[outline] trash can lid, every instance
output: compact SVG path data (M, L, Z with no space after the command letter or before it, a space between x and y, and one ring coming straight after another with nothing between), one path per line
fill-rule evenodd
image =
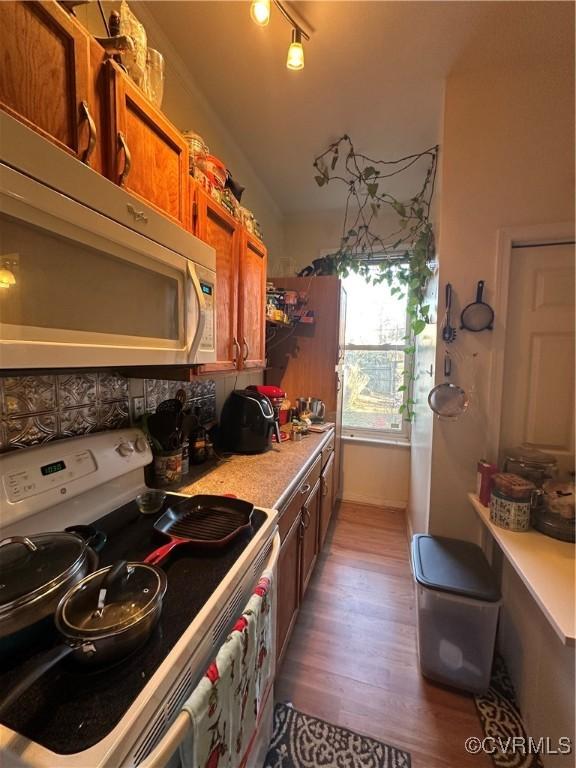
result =
M472 543L460 540L421 534L415 534L412 541L412 562L415 579L422 585L431 589L452 593L474 599L490 602L497 602L501 596L497 581L481 548Z

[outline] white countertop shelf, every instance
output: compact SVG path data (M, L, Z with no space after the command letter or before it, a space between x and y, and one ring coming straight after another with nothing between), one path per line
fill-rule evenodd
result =
M548 537L532 529L526 532L509 531L494 525L490 520L490 509L481 504L476 494L469 493L469 499L480 518L528 589L531 594L564 644L574 645L576 638L576 596L575 545Z

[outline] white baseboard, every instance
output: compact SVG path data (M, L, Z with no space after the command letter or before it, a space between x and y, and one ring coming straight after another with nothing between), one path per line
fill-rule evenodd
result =
M404 511L407 509L407 500L391 500L353 494L347 494L342 497L341 501L345 503L346 502L363 504L378 507L389 507Z

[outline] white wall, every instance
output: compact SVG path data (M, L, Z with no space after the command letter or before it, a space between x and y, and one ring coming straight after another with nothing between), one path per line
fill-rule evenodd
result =
M343 440L343 460L342 464L343 480L342 500L347 501L395 507L403 509L407 507L410 470L410 447L382 444L354 443Z
M538 48L529 52L530 63L506 68L458 69L447 79L442 150L442 194L440 202L440 297L447 282L451 282L461 306L472 300L477 280L487 281L487 302L494 298L498 229L523 225L545 225L574 219L574 54L559 46L554 58L540 55ZM429 525L431 533L475 540L481 539L480 524L466 498L466 492L474 488L476 463L487 451L489 415L494 404L489 402L488 389L495 339L489 332L475 334L459 331L455 350L459 356L454 373L454 381L477 388L468 415L455 422L435 421L433 426ZM506 563L501 571L504 602L499 642L519 697L521 709L532 736L574 736L574 653L560 644L537 605ZM546 757L546 766L573 765L573 758ZM436 379L441 380L443 344L438 340ZM471 354L478 353L478 375L472 376Z
M447 80L442 151L442 194L440 202L440 297L446 282L452 282L460 306L472 301L477 280L485 279L487 287L486 300L490 302L494 297L497 236L499 228L524 224L549 223L572 220L574 212L574 88L573 56L565 55L552 60L532 55L532 64L504 69L454 72ZM453 380L466 386L475 385L474 401L466 416L455 422L435 421L433 438L430 513L430 528L433 533L477 540L479 523L466 501L466 492L475 487L476 461L485 454L487 443L489 373L493 351L493 336L488 332L476 334L459 331L455 351L459 358L456 362ZM438 343L436 380L441 380L443 345ZM478 353L477 376L473 376L472 353Z
M254 171L233 135L233 126L227 126L213 110L202 92L202 83L196 83L192 74L186 68L170 42L164 35L153 17L143 3L132 3L131 7L146 28L149 46L157 49L164 55L166 68L165 77L165 89L162 110L173 124L180 130L194 130L203 136L211 152L222 159L238 181L246 188L241 203L251 209L260 223L271 263L282 258L284 245L283 217L271 195ZM102 21L95 3L75 8L78 18L95 36L105 36ZM105 14L108 19L111 10L120 5L113 0L106 0L103 4ZM191 44L198 44L192 33Z
M411 430L411 456L409 486L408 522L411 533L424 533L428 532L432 460L433 414L428 405L427 398L434 381L434 372L436 348L436 317L434 311L431 317L432 321L416 339L414 397L415 402L414 411L415 415ZM428 304L434 309L437 305L437 295L438 279L437 274L430 280L427 290Z

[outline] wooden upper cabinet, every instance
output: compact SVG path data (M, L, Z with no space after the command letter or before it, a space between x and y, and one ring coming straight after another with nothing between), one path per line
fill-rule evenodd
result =
M62 7L52 2L14 2L0 2L0 27L2 34L0 77L0 106L14 117L81 160L91 160L86 155L96 152L98 127L94 113L98 110L93 101L95 92L90 85L90 38ZM99 149L98 160L94 167L101 171L102 156Z
M203 371L213 371L234 370L239 360L239 347L237 338L238 268L239 244L240 232L238 222L231 216L203 190L191 182L194 201L194 233L216 250L217 301L216 305L217 361L204 366Z
M191 229L189 197L188 147L183 137L171 123L151 103L143 93L113 61L108 61L110 119L110 152L111 178L126 189L185 227Z
M267 251L263 244L244 230L240 249L239 272L239 340L242 350L242 368L265 367L265 314Z

